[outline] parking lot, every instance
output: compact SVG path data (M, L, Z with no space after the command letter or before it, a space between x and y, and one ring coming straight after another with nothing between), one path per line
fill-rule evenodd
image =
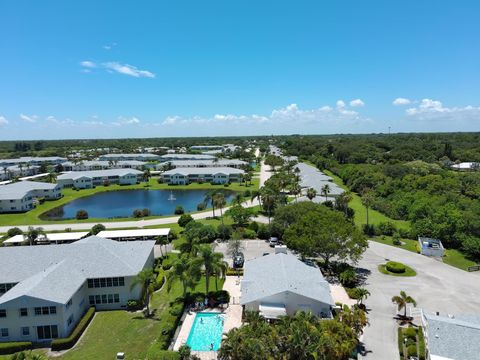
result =
M266 241L262 240L243 240L242 243L244 247L242 251L244 255L246 261L259 257L263 256L263 254L268 253L273 253L275 248L270 247ZM231 256L227 255L227 248L228 242L223 242L218 244L215 250L224 254L226 260L230 266L234 265Z

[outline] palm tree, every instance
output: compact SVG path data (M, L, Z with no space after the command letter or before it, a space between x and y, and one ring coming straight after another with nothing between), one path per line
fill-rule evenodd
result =
M56 173L52 172L48 173L48 174L46 178L47 182L51 183L55 183L57 179L57 177Z
M167 284L167 291L170 291L173 285L177 281L181 281L183 288L183 298L185 298L187 293L187 288L193 288L198 281L201 274L199 266L194 266L192 259L187 254L183 254L175 260L169 273Z
M223 254L214 252L213 247L209 244L202 244L198 246L198 257L192 260L194 266L198 267L203 266L205 274L206 292L207 295L209 291L210 277L215 274L218 276L218 272L224 267L229 265L223 260Z
M213 196L213 202L214 206L220 209L221 216L220 216L222 224L223 225L224 225L223 212L223 208L226 204L225 195L221 192L216 194Z
M139 272L132 282L130 287L130 291L138 285L141 285L146 292L145 300L146 306L146 317L150 317L150 310L149 306L151 297L154 291L154 284L156 280L155 274L151 268L146 268Z
M262 206L261 199L261 192L257 190L255 190L251 192L251 199L250 199L252 203L255 199L258 199L260 206Z
M203 203L204 201L205 206L208 206L209 202L212 207L213 215L214 219L215 217L215 195L220 191L218 190L214 189L206 192L205 193Z
M335 202L336 208L339 210L343 211L345 214L346 216L349 202L352 200L352 195L349 191L345 192L336 197Z
M330 192L330 186L327 184L325 184L321 189L322 194L325 196L325 201L329 200L328 199L328 195Z
M44 355L40 354L35 354L30 351L28 352L21 352L13 354L10 358L10 360L46 360L46 358Z
M366 224L368 228L369 222L369 208L372 206L374 198L373 195L372 191L369 189L365 189L363 192L361 200L366 209Z
M417 304L415 300L411 297L406 295L405 291L400 291L400 295L399 296L397 295L392 297L392 302L396 304L397 305L398 311L400 311L404 308L404 313L403 317L406 318L407 305L410 303L411 304L412 304L415 308Z
M242 194L241 193L237 193L234 198L233 201L233 203L238 205L242 205L244 199Z
M45 235L44 229L40 227L36 228L29 226L27 231L28 232L24 233L24 239L29 242L30 245L34 245L37 239L40 235Z
M243 177L246 186L250 186L249 185L252 179L252 174L248 172L244 174Z
M317 195L317 191L313 188L309 188L308 190L307 188L307 192L306 194L308 199L312 201Z
M357 288L356 290L356 294L358 298L357 303L357 304L362 305L364 300L366 300L367 297L371 295L369 291L367 289L363 288Z
M143 180L144 182L148 182L151 176L150 171L149 169L145 169L143 173Z
M271 216L274 205L275 205L276 197L271 191L265 188L264 187L261 195L261 199L262 207L267 210L268 219L269 221L269 225L271 222Z

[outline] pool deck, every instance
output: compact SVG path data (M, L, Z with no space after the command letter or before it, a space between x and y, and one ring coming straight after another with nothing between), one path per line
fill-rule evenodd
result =
M228 307L223 311L216 309L205 310L201 312L208 312L221 313L225 314L225 322L223 330L224 334L234 328L240 327L242 324L242 308L239 303L240 295L240 280L242 279L235 276L227 276L224 284L223 289L229 292L230 296L230 302ZM196 312L186 312L181 328L172 350L177 350L186 343L195 319ZM192 351L192 355L193 353L203 360L212 360L217 359L217 351Z

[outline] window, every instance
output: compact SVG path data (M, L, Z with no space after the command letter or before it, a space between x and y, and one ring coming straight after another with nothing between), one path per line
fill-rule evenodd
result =
M8 337L9 335L8 328L3 328L1 329L0 330L0 336L3 337Z
M67 322L67 326L70 326L72 324L73 320L73 314L68 318Z
M0 284L0 295L4 294L5 293L11 289L11 288L17 284L13 283L2 283L4 284Z
M98 279L94 279L94 287L96 288L100 287L100 280Z
M125 285L124 282L124 277L121 277L117 280L119 280L119 286L124 286Z
M103 295L98 295L92 296L94 295L89 296L89 301L91 305L100 304L106 304L119 303L120 301L119 294L101 294Z
M45 315L49 315L49 307L42 307L42 314Z
M87 280L88 284L88 288L92 288L94 287L94 283L93 279L89 279Z
M56 307L54 306L49 306L51 307L46 306L44 307L34 307L35 315L43 315L56 314Z
M119 285L119 283L118 278L113 278L112 281L112 285L115 287Z
M124 286L124 278L122 277L116 277L112 278L104 278L88 279L87 282L88 288L100 288L109 287Z
M114 301L115 303L119 303L119 294L114 294Z
M106 294L102 294L102 302L103 304L107 303L107 295Z
M39 340L49 339L58 338L58 330L57 325L45 325L41 326L37 326L37 335Z
M89 297L89 304L91 305L95 305L95 296L91 295Z
M42 313L41 308L39 307L35 307L34 312L35 310L35 315L41 315Z
M113 294L108 294L108 301L109 305L111 303L113 303Z
M100 284L102 288L105 287L106 287L106 280L105 278L101 278L100 280Z
M101 297L100 295L96 295L95 298L95 303L97 304L101 304Z
M26 308L20 308L20 316L23 317L28 316L28 309Z
M56 307L52 306L50 308L49 306L50 314L56 314Z
M7 314L6 316L6 310L4 309L0 309L0 318L6 318Z
M108 287L112 287L112 278L107 278L106 281L106 286Z
M30 335L30 331L29 327L22 327L21 330L23 336L28 336Z

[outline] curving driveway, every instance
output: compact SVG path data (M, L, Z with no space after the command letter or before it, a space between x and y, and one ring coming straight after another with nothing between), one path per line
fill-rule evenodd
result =
M403 290L417 301L417 306L427 312L433 313L437 311L444 314L480 314L480 272L469 273L424 256L391 246L369 241L369 246L358 266L372 272L367 277L365 287L370 291L371 295L365 303L370 310L368 316L371 325L365 329L363 341L368 352L364 359L375 360L398 359L396 324L392 317L396 314L396 308L391 302L391 298ZM418 276L412 277L395 277L382 274L376 269L379 264L385 263L386 259L402 262L416 270Z

